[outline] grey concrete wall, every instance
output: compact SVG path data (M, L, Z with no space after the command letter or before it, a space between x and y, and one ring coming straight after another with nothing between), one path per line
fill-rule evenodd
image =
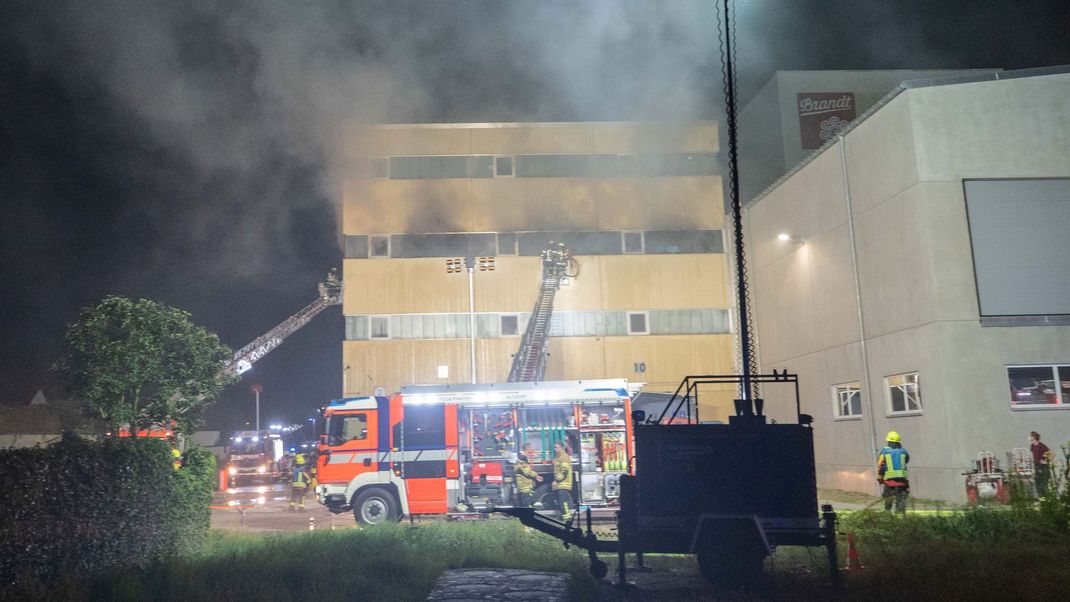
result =
M797 94L809 92L849 92L855 95L856 115L860 116L905 80L936 78L989 70L873 70L869 71L779 71L748 101L739 114L740 165L741 175L740 188L742 201L749 202L786 172L800 163L814 151L802 149L797 104Z
M1052 447L1070 438L1070 408L1023 410L1010 408L1006 364L1070 363L1070 327L980 327L962 184L963 178L1067 177L1070 171L1070 75L1048 76L912 89L895 98L747 210L746 221L758 343L763 370L787 368L800 374L804 412L814 415L820 485L873 492L873 451L888 430L898 430L912 453L911 477L916 496L964 500L962 473L980 450L991 450L1000 455L1024 444L1029 430L1039 430ZM884 383L885 376L918 371L924 410L918 415L891 415ZM845 381L862 381L863 418L835 419L831 386ZM786 394L765 390L770 416L785 419L793 416ZM855 270L849 228L853 227L861 307L856 301ZM802 238L799 243L776 240L780 231ZM853 219L848 223L847 194ZM865 364L860 331L864 331Z

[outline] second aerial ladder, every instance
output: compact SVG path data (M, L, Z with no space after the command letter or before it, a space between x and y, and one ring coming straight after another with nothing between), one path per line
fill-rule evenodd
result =
M556 292L560 287L564 279L576 276L577 271L569 271L577 265L568 248L562 243L554 244L551 240L547 249L542 252L542 268L539 292L519 349L514 356L507 382L536 382L544 380L546 365L547 347Z

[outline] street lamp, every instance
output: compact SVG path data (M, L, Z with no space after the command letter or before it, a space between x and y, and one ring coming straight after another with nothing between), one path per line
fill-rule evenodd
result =
M469 315L469 336L471 379L472 384L477 384L476 343L476 331L474 305L474 273L477 266L477 257L468 256L463 259L458 258L446 259L446 273L458 273L462 271L462 264L468 275ZM478 266L480 271L494 271L494 257L478 257Z
M260 430L260 410L259 406L260 402L260 395L263 389L263 387L259 384L253 384L250 388L255 395L256 405L255 426L255 430L258 431Z
M312 431L312 435L313 435L312 439L316 439L316 419L314 418L308 418L308 420L311 424Z

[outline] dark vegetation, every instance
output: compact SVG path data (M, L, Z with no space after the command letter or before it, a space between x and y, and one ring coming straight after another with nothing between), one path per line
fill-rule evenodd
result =
M555 540L529 532L515 522L502 520L471 524L440 522L413 527L389 524L363 530L327 531L303 534L259 536L214 534L212 543L202 551L149 564L134 570L105 572L91 579L61 579L50 590L35 592L40 599L93 600L421 600L425 598L442 572L450 568L499 567L572 573L572 599L581 600L594 598L595 584L586 574L586 559L577 550L567 551Z
M183 468L174 470L170 445L159 439L109 438L91 442L68 434L59 442L48 447L0 450L0 575L0 593L8 597L22 597L45 592L57 582L83 579L107 570L143 568L167 558L195 554L204 544L210 525L210 503L215 477L215 459L207 452L196 448L185 452Z
M416 526L390 524L367 529L265 536L212 533L204 540L211 473L193 469L200 452L169 482L174 506L149 499L140 488L148 483L129 475L144 468L163 481L170 467L156 441L108 441L93 444L69 439L56 450L30 450L20 461L24 472L32 472L31 456L54 452L55 485L31 481L43 491L21 497L23 507L39 509L19 514L23 520L36 520L41 533L25 528L14 541L10 523L4 523L2 558L8 598L83 600L319 599L423 600L441 573L450 568L501 567L570 573L573 600L618 599L619 592L588 577L586 555L507 520L455 523L442 521ZM901 518L875 509L841 514L840 566L847 564L847 533L854 533L864 569L844 572L841 588L830 587L823 549L782 548L766 565L766 572L758 584L744 591L716 592L700 577L692 557L649 555L647 563L656 573L631 575L646 586L635 599L805 599L809 600L948 599L1062 599L1070 588L1070 498L1061 482L1040 503L1020 493L1012 505L918 512ZM101 461L116 458L124 468L109 473L129 476L105 486L106 476L86 472L80 460L88 455ZM109 503L74 504L57 499L63 491ZM142 504L163 519L150 522ZM14 504L7 486L3 503ZM40 507L46 503L59 504L52 510Z

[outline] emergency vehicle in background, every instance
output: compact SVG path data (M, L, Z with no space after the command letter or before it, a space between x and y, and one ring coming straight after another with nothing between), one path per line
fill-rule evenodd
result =
M284 478L281 462L284 456L284 444L281 433L269 430L241 431L234 433L226 447L227 462L226 469L228 487L240 487L257 483L274 482Z
M575 478L573 490L580 503L598 509L617 505L621 476L630 472L633 453L630 402L641 386L622 379L583 381L425 386L407 386L391 397L357 397L334 400L323 410L327 425L319 446L317 499L335 514L352 510L358 523L373 524L400 519L404 515L435 515L470 512L493 506L514 503L513 469L524 442L532 444L534 457L528 459L544 481L534 490L536 510L555 508L550 490L554 443L564 442L572 455Z

